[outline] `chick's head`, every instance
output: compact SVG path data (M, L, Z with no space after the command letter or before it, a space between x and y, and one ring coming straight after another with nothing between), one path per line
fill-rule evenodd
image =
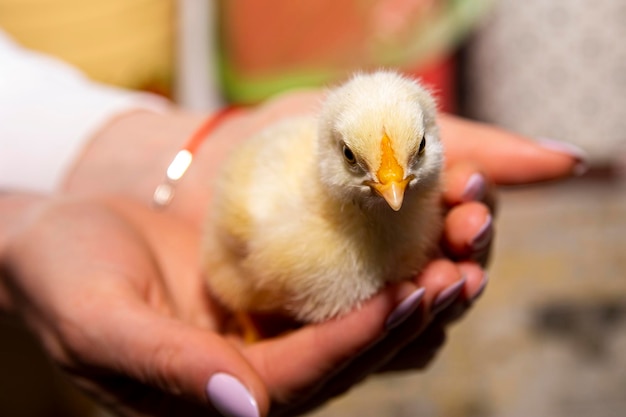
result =
M389 71L380 71L370 74L357 74L347 82L329 93L323 105L319 121L318 161L321 179L331 194L341 199L357 201L365 205L376 205L383 201L395 211L400 210L406 193L419 187L432 187L438 182L443 156L443 151L436 124L436 105L430 94L415 81Z

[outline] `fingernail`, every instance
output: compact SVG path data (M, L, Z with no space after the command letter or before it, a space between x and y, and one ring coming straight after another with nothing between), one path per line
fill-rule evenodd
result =
M587 153L581 148L571 143L547 138L538 138L536 142L544 148L557 152L566 154L576 159L578 162L575 166L573 171L574 175L580 176L587 172L588 168L586 161L588 158Z
M420 304L425 293L425 288L419 288L412 293L399 304L388 317L385 324L386 329L389 330L399 325L409 317L417 308Z
M433 303L431 310L434 315L440 312L450 305L457 298L461 292L466 282L466 277L464 276L463 278L440 292Z
M486 183L485 179L483 175L479 173L475 173L470 176L467 182L464 190L462 195L462 199L464 202L471 201L478 201L482 199L485 195L486 191Z
M488 215L486 220L472 240L470 244L472 251L477 252L487 247L491 239L492 235L492 216Z
M207 394L213 406L225 417L259 417L260 414L258 408L257 403L245 386L237 378L225 373L216 373L210 379L207 385Z
M474 301L478 299L483 293L489 281L489 276L487 272L483 270L483 276L482 281L479 287L475 293L472 297L472 301Z

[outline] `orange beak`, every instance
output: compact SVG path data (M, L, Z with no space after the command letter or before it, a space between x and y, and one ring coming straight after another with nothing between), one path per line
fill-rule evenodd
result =
M399 182L391 182L384 184L375 182L369 183L373 190L377 192L387 203L394 211L399 211L401 207L403 202L404 194L406 187L410 179L406 179Z
M405 191L411 178L405 178L403 169L398 162L395 156L389 137L385 134L381 140L381 162L377 174L378 182L368 182L368 184L375 192L381 196L394 211L399 211L402 205Z

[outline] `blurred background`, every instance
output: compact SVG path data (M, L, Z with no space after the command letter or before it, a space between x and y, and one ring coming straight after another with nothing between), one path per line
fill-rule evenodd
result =
M441 109L498 125L537 138L558 139L582 148L590 155L590 169L584 176L563 182L501 190L490 286L468 317L450 330L449 340L436 361L424 372L376 377L312 415L317 416L534 416L577 416L614 417L626 415L626 215L626 2L619 0L525 0L352 0L340 2L329 0L213 0L0 0L0 27L25 47L57 56L85 71L93 80L161 94L190 109L208 111L225 104L252 104L289 88L332 85L356 69L395 67L420 78L436 92ZM42 354L27 332L10 318L0 317L0 417L102 416L107 415L74 389Z

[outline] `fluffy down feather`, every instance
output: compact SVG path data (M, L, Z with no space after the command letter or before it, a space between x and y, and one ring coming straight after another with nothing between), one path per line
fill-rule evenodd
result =
M204 254L206 278L212 292L230 309L237 311L284 313L300 321L315 322L346 313L377 292L385 283L413 277L423 267L435 248L441 232L440 181L443 153L435 120L436 106L430 94L415 81L390 71L380 71L370 74L356 74L350 80L329 92L317 117L284 120L253 137L234 152L215 185L215 197L205 234Z

